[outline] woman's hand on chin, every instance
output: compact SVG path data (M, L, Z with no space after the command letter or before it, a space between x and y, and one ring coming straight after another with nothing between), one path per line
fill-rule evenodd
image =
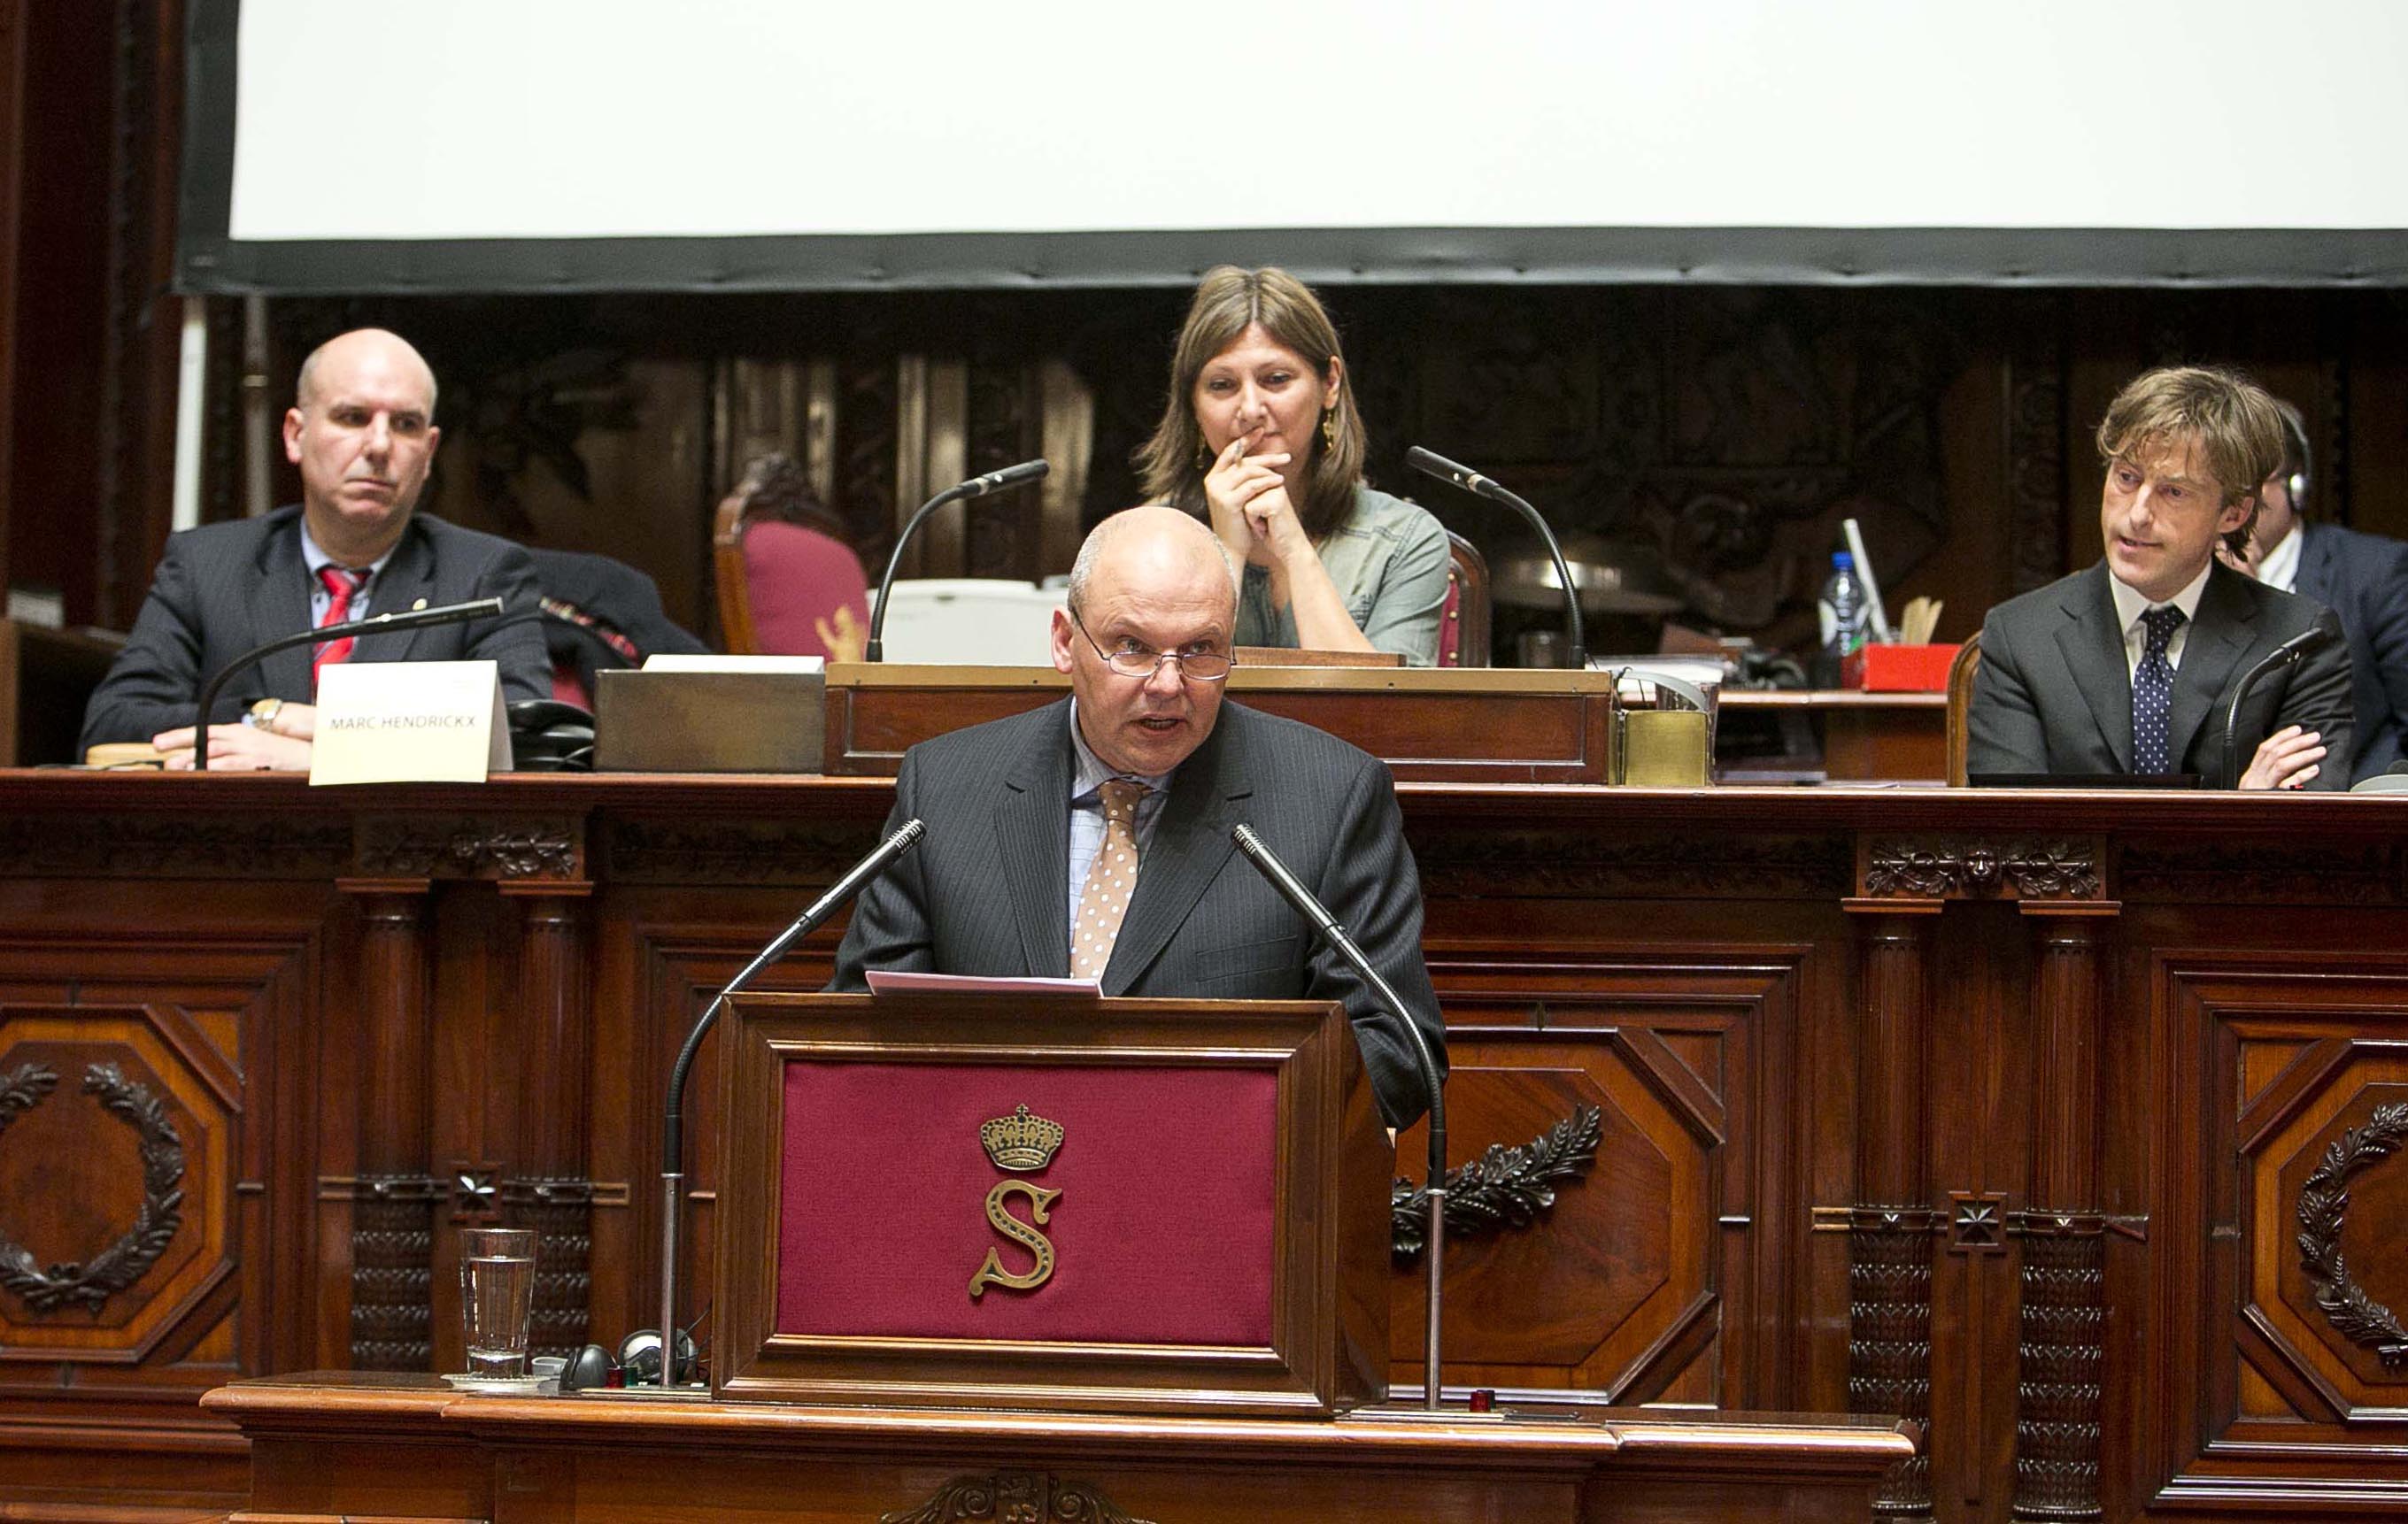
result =
M1280 470L1290 458L1282 452L1249 458L1245 450L1261 436L1257 430L1233 439L1219 453L1204 478L1204 490L1213 530L1236 558L1257 564L1271 565L1271 546L1263 534L1261 500L1274 492L1284 505L1284 484Z

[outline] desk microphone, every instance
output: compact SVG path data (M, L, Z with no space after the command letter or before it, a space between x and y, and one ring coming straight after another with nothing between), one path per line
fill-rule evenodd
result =
M1013 465L967 480L942 491L921 506L897 536L882 579L864 652L865 662L883 662L882 632L888 610L889 596L904 549L911 537L933 511L950 503L1008 491L1045 478L1051 466L1041 458Z
M1318 933L1400 1021L1410 1041L1425 1088L1428 1118L1427 1310L1425 1335L1425 1411L1439 1410L1440 1385L1440 1339L1444 1236L1446 1132L1443 1080L1429 1045L1400 998L1331 914L1252 831L1250 824L1234 827L1231 839L1253 865Z
M1486 499L1512 508L1536 529L1554 562L1567 604L1565 620L1570 668L1580 671L1587 666L1584 627L1578 594L1558 540L1548 522L1532 505L1492 479L1418 446L1408 449L1405 461L1411 467Z
M499 597L489 597L454 605L368 616L361 620L306 630L265 643L239 657L220 670L202 691L195 720L194 771L208 771L209 753L209 719L217 694L228 679L270 654L295 646L331 641L380 632L398 632L502 615L505 606Z
M2224 755L2220 787L2229 790L2236 788L2244 766L2233 748L2240 708L2257 684L2278 670L2291 666L2343 637L2338 617L2329 609L2320 612L2315 623L2271 650L2246 672L2236 686L2228 709L2223 729ZM2334 761L2329 754L2328 764Z
M676 1058L668 1084L664 1112L663 1218L661 1325L663 1355L660 1386L677 1385L676 1362L684 1357L668 1331L676 1330L680 1226L682 1188L682 1114L684 1087L699 1047L730 998L781 959L795 943L816 928L918 843L926 833L923 820L914 818L888 836L771 941L719 993L696 1021Z

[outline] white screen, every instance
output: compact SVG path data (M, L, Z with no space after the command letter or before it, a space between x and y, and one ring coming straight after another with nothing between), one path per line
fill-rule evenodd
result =
M251 243L1387 229L2408 229L2407 7L2388 0L2027 0L2002 5L1925 0L1496 0L1490 4L1295 0L1265 8L1067 0L1025 6L929 0L850 5L769 0L422 0L399 9L303 0L240 0L227 238Z
M2407 7L2378 0L2130 0L1963 5L1923 0L1694 0L1679 5L1524 0L1487 5L1296 0L1264 8L1065 0L1033 6L624 0L420 0L401 9L301 0L244 0L232 235L242 240L1386 226L1712 226L2408 227Z

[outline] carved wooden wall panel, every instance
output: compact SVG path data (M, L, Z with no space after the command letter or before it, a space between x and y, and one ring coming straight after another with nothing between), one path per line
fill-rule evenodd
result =
M2246 1497L2254 1484L2230 1468L2312 1465L2321 1447L2380 1443L2408 1420L2408 961L2392 951L2290 953L2189 952L2161 958L2155 968L2157 1029L2181 1057L2165 1070L2165 1082L2200 1097L2195 1124L2177 1131L2166 1161L2165 1210L2152 1229L2180 1276L2194 1277L2206 1294L2176 1302L2158 1333L2176 1377L2151 1419L2160 1499L2229 1503ZM2386 1493L2408 1503L2408 1475L2394 1476Z
M322 1001L325 890L194 892L190 885L0 881L0 1413L48 1412L40 1442L0 1445L0 1496L30 1517L147 1517L41 1512L51 1503L149 1504L191 1496L196 1508L241 1484L242 1446L192 1414L198 1393L245 1374L318 1363L309 1315L313 1276L310 1025Z
M1801 994L1798 952L1741 952L1670 943L1637 959L1598 952L1544 961L1434 952L1431 967L1450 1025L1450 1146L1459 1160L1531 1137L1584 1104L1603 1114L1594 1167L1558 1189L1553 1205L1528 1225L1449 1244L1448 1375L1456 1383L1605 1392L1615 1401L1744 1404L1758 1357L1750 1334L1785 1214L1762 1170L1786 1152L1763 1141L1789 1127L1782 1104L1768 1098L1765 1053L1786 1047ZM1424 1285L1412 1266L1398 1267L1392 1326L1395 1381L1418 1381ZM1426 1148L1418 1127L1400 1139L1398 1157L1410 1172Z
M812 896L781 891L632 890L607 894L597 917L592 1086L595 1096L623 1098L624 1124L596 1132L592 1166L597 1186L611 1194L593 1218L594 1305L597 1329L622 1332L658 1323L659 1282L654 1272L660 1238L661 1118L666 1080L680 1047L714 995ZM710 1115L720 1083L716 1033L700 1047L685 1097L687 1206L681 1279L688 1319L703 1311L711 1279L711 1218L720 1175L719 1142L713 1128L695 1121ZM838 930L824 927L754 982L759 990L808 992L823 989L832 973Z
M2366 293L1940 292L1616 288L1518 290L1379 287L1330 291L1372 436L1371 480L1419 498L1498 558L1527 548L1527 531L1503 511L1409 474L1403 449L1422 443L1500 474L1566 530L1644 540L1671 563L1695 622L1795 647L1811 637L1812 601L1843 516L1862 520L1892 602L1928 593L1948 605L1942 638L1961 637L1990 604L2096 559L2099 476L2090 433L2116 387L2150 363L2218 359L2255 368L2314 420L2324 511L2364 529L2408 532L2408 443L2383 421L2408 406L2408 329L2397 309ZM942 293L901 302L867 296L366 299L278 303L265 385L280 397L306 348L345 325L385 321L418 338L444 379L447 434L435 501L450 517L541 543L617 553L656 577L673 616L708 625L706 533L710 508L752 452L774 444L800 457L873 569L940 463L973 471L1044 452L1066 479L1040 495L967 511L957 536L930 546L932 572L1023 577L1064 570L1080 527L1141 497L1130 456L1156 420L1183 292L1149 292ZM1609 620L1593 646L1654 640L1654 627ZM940 404L945 449L929 452L930 402ZM1505 610L1500 650L1528 614Z

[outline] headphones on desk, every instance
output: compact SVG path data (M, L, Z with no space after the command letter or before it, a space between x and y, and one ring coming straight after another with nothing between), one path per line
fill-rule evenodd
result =
M595 716L580 706L552 698L513 701L505 706L515 767L517 771L590 771L593 767L595 738Z
M585 1390L629 1386L660 1386L661 1339L657 1331L646 1329L625 1335L614 1351L598 1344L587 1344L571 1358L562 1374L560 1384L562 1390ZM676 1365L671 1385L692 1380L697 1372L696 1348L689 1330L679 1330L676 1340Z

